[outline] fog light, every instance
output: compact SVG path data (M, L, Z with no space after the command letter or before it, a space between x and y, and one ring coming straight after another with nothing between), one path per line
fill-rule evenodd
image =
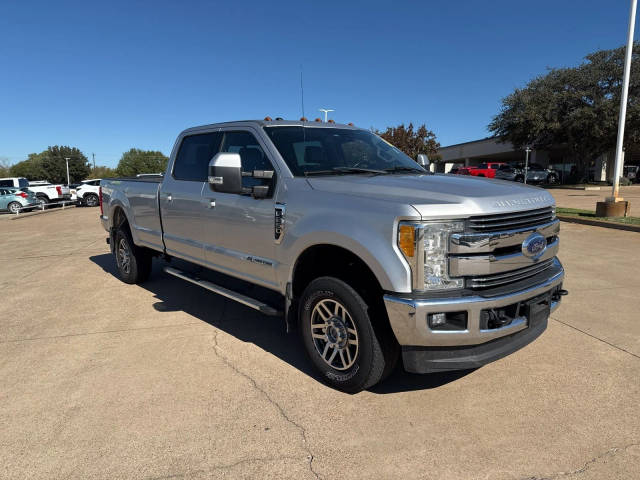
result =
M467 327L467 311L460 311L458 312L435 313L427 314L427 324L430 329L434 331L466 331Z
M427 321L428 319L428 326L432 329L436 329L446 323L446 313L435 313L433 314L428 314Z

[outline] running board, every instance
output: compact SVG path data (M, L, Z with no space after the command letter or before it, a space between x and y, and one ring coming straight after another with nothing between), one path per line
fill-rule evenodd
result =
M164 271L169 274L204 288L210 291L235 301L269 316L281 316L282 312L260 301L241 294L215 284L206 280L202 280L191 274L172 267L165 267Z

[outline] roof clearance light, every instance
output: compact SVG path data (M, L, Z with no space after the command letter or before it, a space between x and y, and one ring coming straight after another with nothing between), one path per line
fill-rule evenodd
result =
M335 124L335 121L333 119L329 119L328 122L329 123Z
M355 125L351 122L349 122L348 124L349 126L353 126Z
M322 119L318 117L316 119L315 117L315 122L322 122Z
M284 119L281 117L276 117L275 120L277 121L281 121Z
M268 116L267 115L264 119L264 121L272 121L272 118Z
M303 116L303 117L300 118L300 121L304 121L305 122L309 120L307 118Z

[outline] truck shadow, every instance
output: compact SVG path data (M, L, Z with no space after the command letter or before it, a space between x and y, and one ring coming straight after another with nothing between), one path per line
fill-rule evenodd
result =
M182 311L244 342L249 342L270 353L302 372L318 381L323 381L312 368L296 331L287 334L283 318L266 316L254 310L165 273L162 269L167 263L160 260L154 260L153 273L148 281L132 288L144 288L153 294L158 301L153 306L157 312ZM425 375L407 374L400 365L385 382L372 388L370 392L377 394L384 394L436 388L463 377L473 370ZM108 273L118 278L114 260L111 254L99 254L88 258ZM243 292L250 296L252 292Z

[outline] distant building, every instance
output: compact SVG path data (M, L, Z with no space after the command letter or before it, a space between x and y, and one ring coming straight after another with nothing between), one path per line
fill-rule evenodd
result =
M463 166L471 166L490 161L496 162L525 163L525 150L517 149L509 142L501 142L499 137L490 137L483 139L441 147L438 152L440 157L435 166L436 171L447 173L454 165ZM570 181L578 181L583 178L595 181L611 181L613 176L613 169L615 152L613 151L602 155L594 161L584 162L577 158L564 147L559 146L544 150L532 150L529 155L529 162L540 164L545 167L551 167L558 171L562 183ZM626 163L640 164L640 151L634 151L627 155Z

